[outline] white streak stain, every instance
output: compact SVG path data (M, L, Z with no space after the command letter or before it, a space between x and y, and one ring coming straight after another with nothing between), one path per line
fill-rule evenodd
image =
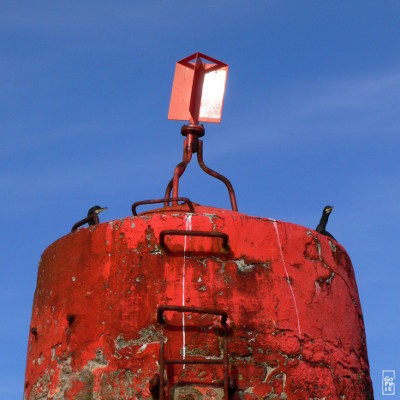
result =
M182 278L182 306L185 306L185 271L186 251L187 241L187 237L185 234L184 239L184 257L183 261ZM183 340L182 355L183 361L185 358L185 313L182 313L182 330ZM186 230L191 231L192 227L191 222L192 214L189 214L185 216L186 226ZM185 364L183 364L183 369L185 369Z
M301 330L299 316L297 305L293 289L290 280L283 255L281 243L278 229L276 221L273 221L273 223L275 230L279 247L280 251L281 259L283 264L287 279L291 292L295 308L295 310L297 318L299 337L301 340Z

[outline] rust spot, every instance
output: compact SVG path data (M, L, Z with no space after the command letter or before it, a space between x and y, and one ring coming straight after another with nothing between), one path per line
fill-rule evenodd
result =
M69 312L66 317L67 320L70 327L72 325L76 318L77 317L73 314L69 314Z

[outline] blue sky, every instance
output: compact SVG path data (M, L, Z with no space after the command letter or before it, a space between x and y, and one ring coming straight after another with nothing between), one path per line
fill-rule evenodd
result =
M0 168L2 236L0 258L2 277L0 295L0 399L22 399L29 325L39 257L46 247L69 230L96 203L110 208L102 217L108 220L129 216L133 201L161 197L182 152L181 122L167 119L175 62L199 50L230 65L221 125L207 124L203 155L208 166L226 175L234 185L240 211L250 215L270 217L314 228L326 203L336 206L327 227L352 257L364 315L371 372L376 398L381 398L381 369L394 369L400 374L399 316L400 312L398 229L400 218L400 173L398 154L400 142L400 1L236 1L148 1L26 2L2 1L0 7ZM224 187L203 174L193 162L181 180L180 193L199 203L229 208L229 200Z

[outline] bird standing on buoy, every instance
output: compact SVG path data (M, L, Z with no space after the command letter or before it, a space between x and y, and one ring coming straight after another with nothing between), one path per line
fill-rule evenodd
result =
M91 218L87 221L89 226L98 224L99 222L98 214L103 211L108 209L108 207L101 207L97 205L91 207L88 212L87 217L88 218L90 217Z
M91 207L88 212L87 217L75 223L70 232L74 231L86 223L90 226L96 225L100 223L98 215L101 212L108 209L108 207L101 207L97 205Z
M336 240L327 230L326 232L326 227L328 220L329 216L333 209L333 206L325 206L324 210L323 211L322 216L318 225L315 230L317 231L317 232L330 237L335 240Z

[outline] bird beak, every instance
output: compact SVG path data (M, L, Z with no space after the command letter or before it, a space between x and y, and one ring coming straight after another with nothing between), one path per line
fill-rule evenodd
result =
M108 207L104 207L104 208L99 209L94 212L97 214L98 214L103 211L108 209Z

